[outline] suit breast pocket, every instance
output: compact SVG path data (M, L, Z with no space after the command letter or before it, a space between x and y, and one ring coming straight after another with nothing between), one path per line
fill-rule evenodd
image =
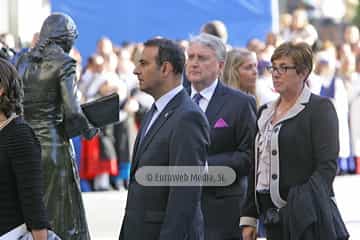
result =
M158 160L156 161L160 161L159 156L160 156L165 159L165 156L168 156L169 148L168 139L161 137L157 137L159 138L153 138L152 140L147 146L144 152L143 151L143 155L147 155L152 162L155 157Z

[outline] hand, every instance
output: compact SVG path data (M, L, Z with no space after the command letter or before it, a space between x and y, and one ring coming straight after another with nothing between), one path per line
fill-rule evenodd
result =
M99 133L99 129L97 128L90 128L88 129L82 134L85 139L89 140L93 137L97 135Z
M242 234L243 240L255 240L256 238L256 228L251 226L244 226L242 229Z

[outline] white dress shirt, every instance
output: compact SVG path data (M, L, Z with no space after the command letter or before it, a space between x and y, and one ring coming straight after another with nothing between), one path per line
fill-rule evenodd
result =
M199 102L199 107L203 110L201 111L206 112L206 110L211 99L215 91L216 87L218 83L218 79L216 79L209 87L205 88L199 92L202 97ZM198 93L192 85L191 87L191 97L193 100L194 95Z
M183 89L183 87L180 83L180 85L173 89L168 92L162 96L157 100L156 100L154 104L156 105L156 110L146 130L145 135L146 135L148 131L151 127L160 114L171 100Z

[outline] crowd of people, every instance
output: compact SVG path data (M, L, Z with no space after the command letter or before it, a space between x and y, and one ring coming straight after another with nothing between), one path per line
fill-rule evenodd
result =
M0 88L0 142L0 153L4 158L7 188L0 189L1 193L14 193L1 202L0 221L0 236L15 230L25 222L36 240L47 238L47 228L52 229L63 239L90 239L80 191L101 191L124 188L128 190L127 206L119 239L204 239L208 240L237 239L251 240L266 233L269 240L288 239L294 228L305 221L312 223L297 231L310 239L347 239L348 235L333 200L332 183L336 174L360 173L360 122L358 110L360 106L360 36L358 26L346 26L341 44L321 39L315 27L308 22L305 9L296 9L293 14L281 16L281 30L277 33L269 33L265 40L251 39L246 46L231 46L227 41L227 27L220 21L210 21L200 28L199 35L176 42L159 36L142 43L124 43L119 47L106 36L98 40L94 53L83 64L80 52L72 47L78 33L73 19L64 14L53 14L48 17L29 48L16 51L9 34L2 34L0 40L4 46L0 55L9 62L1 61ZM174 186L149 187L140 185L135 178L136 171L143 166L192 166L201 167L228 166L236 173L236 180L227 187L191 186L184 187ZM120 96L119 122L97 129L93 127L81 110L79 105L116 92ZM314 210L309 218L295 208L299 205L332 213L331 217ZM256 231L258 217L265 226ZM300 199L297 194L305 192L306 196ZM25 180L34 174L40 178ZM23 140L15 144L14 136ZM12 150L20 148L29 152ZM9 211L9 202L14 209Z

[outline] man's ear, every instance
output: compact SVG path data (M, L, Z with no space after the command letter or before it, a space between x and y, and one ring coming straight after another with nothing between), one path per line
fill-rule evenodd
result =
M225 61L221 61L220 60L219 65L220 70L223 70L225 63Z
M306 69L304 69L304 70L298 73L298 75L304 78L305 80L306 82L306 79L305 78L308 77L309 73L310 74L308 70Z
M224 69L225 61L219 61L219 75L221 75Z
M162 74L167 75L172 72L173 72L173 67L170 63L165 61L162 65L161 68L161 70L160 68Z

